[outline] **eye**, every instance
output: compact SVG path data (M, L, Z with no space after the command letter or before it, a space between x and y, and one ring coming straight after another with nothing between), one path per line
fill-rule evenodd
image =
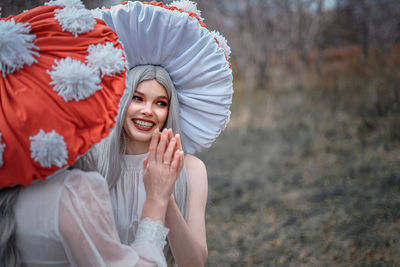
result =
M138 96L139 95L134 95L132 98L132 100L138 101L142 102L140 101L143 101L142 97Z
M168 106L168 102L167 101L159 100L161 101L157 101L157 105L164 107L167 107Z

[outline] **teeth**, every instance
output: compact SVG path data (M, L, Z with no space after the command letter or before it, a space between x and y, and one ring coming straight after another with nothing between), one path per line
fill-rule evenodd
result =
M153 123L143 121L139 120L134 120L134 123L140 126L141 127L145 128L149 128L153 126Z

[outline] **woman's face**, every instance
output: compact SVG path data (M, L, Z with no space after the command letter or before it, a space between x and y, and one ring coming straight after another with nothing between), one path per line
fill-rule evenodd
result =
M169 107L169 99L165 88L154 79L144 81L139 84L136 89L134 95L125 115L124 127L127 137L127 152L132 149L138 149L144 145L148 146L150 142L153 132L156 128L161 129L164 125L167 118Z

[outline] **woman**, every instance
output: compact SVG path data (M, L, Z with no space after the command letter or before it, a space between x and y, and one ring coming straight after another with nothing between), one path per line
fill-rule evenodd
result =
M142 161L146 162L149 137L155 128L173 128L165 132L171 142L175 142L177 147L185 152L185 165L176 183L174 193L170 199L167 212L166 223L169 227L167 259L169 265L188 266L203 266L207 258L207 250L205 226L205 209L207 197L207 177L205 165L192 154L210 146L224 128L229 120L229 108L232 97L232 72L228 60L230 51L225 39L218 33L207 29L194 2L188 1L175 1L169 5L158 2L134 2L126 1L119 5L92 12L99 18L103 19L117 34L123 44L129 68L129 85L132 89L130 101L121 103L125 108L124 115L117 124L115 132L108 141L97 147L99 171L108 180L118 232L123 243L129 243L134 238L145 195L141 181Z
M0 19L0 34L2 41L0 52L0 65L3 73L0 79L0 181L1 185L0 196L0 266L166 266L166 261L162 252L168 230L164 225L169 199L178 174L183 166L183 155L157 131L153 133L149 146L149 153L143 173L144 189L147 193L135 240L127 244L121 244L115 224L108 187L103 177L94 171L88 151L92 145L107 137L115 122L115 116L122 113L118 109L119 101L125 101L125 66L120 43L116 35L103 23L94 19L80 2L66 0L59 4L51 3L16 16ZM90 170L66 169L78 159L77 165L84 165ZM75 18L71 24L71 14Z
M121 102L125 112L117 122L116 131L111 134L110 138L97 147L99 156L99 171L106 177L109 182L112 203L119 234L123 243L129 243L135 239L135 235L146 196L142 181L143 171L142 166L148 152L153 131L160 129L162 133L162 138L169 139L169 144L182 150L179 134L178 107L179 107L174 86L167 72L161 66L145 65L136 67L129 71L128 78L128 84L131 89L130 97L126 98L127 102ZM205 209L207 197L207 176L205 167L201 160L190 154L185 155L185 166L176 183L174 194L170 196L166 217L166 225L171 229L167 239L176 262L180 266L203 266L207 258L207 250L205 226ZM164 158L164 163L169 164L170 158ZM170 262L173 261L169 251Z

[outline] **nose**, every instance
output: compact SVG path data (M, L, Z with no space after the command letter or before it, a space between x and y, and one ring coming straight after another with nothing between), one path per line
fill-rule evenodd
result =
M153 114L152 107L151 103L146 103L143 107L141 111L142 114L146 116L151 116Z

